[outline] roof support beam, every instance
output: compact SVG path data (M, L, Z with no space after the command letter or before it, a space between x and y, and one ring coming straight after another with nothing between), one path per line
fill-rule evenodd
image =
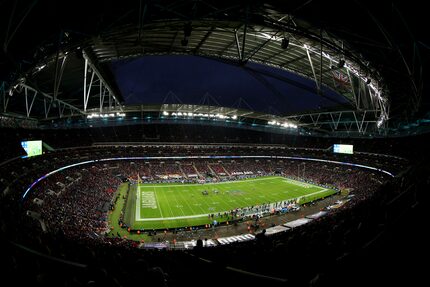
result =
M174 45L176 41L178 34L179 36L179 31L176 31L174 36L172 40L170 45L169 52L170 53L173 51Z
M85 60L85 65L84 84L84 104L83 102L85 112L87 111L88 101L90 96L91 90L93 83L95 72L93 71L92 70L91 79L87 90L87 78L88 66L88 62L89 61Z
M28 91L30 91L34 92L34 96L29 106L27 96L26 99L26 104L28 116L29 116L36 96L43 96L44 98L45 118L47 118L49 111L51 106L54 101L60 106L63 105L63 111L65 107L69 108L71 110L75 111L80 114L85 114L83 110L79 109L79 108L68 103L58 99L54 100L53 96L52 96L23 83L18 84L23 88L24 88L25 95L27 95ZM48 99L50 103L48 109L46 106L46 99Z
M359 108L359 104L358 106L359 101L356 94L352 80L352 78L350 74L349 69L346 69L347 71L348 78L351 85L351 90L352 90L355 102L356 108Z
M143 28L143 24L145 19L145 17L147 10L147 5L149 4L145 3L145 4L142 12L142 0L140 0L139 13L138 30L138 37L137 42L140 43L141 39L142 32Z
M244 60L245 54L245 50L246 38L247 32L248 20L249 6L247 6L246 9L246 17L244 27L242 42L240 62L243 62Z
M6 113L8 104L9 102L9 96L7 92L6 94L5 86L5 82L2 82L1 86L0 87L0 94L2 98L3 104L3 112Z
M332 112L334 113L330 113L330 117L332 120L333 125L334 129L334 130L338 130L337 129L339 125L340 120L342 116L342 112L338 113ZM338 114L338 117L336 121L333 116L334 115L335 115ZM355 112L353 112L354 116L355 118Z
M83 56L85 60L84 75L84 93L83 97L84 103L84 112L86 112L88 108L88 103L91 93L91 89L94 82L97 82L104 87L108 91L109 99L109 110L113 109L112 108L112 104L113 102L116 109L117 105L121 111L123 111L122 107L117 97L113 91L109 84L104 78L92 62L90 58L84 50L83 52ZM92 73L90 82L87 87L87 77L90 68ZM97 81L93 81L95 76L97 76ZM99 92L99 98L101 96Z
M58 57L60 56L57 56L56 67L56 69L54 77L54 90L53 94L54 100L57 99L58 93L59 93L59 89L61 82L62 76L64 71L67 58L67 55L64 55L63 59L60 65L60 71L58 71Z
M219 50L218 55L222 56L224 53L225 52L229 49L230 49L230 47L236 43L237 43L237 38L236 40L237 32L242 26L242 24L240 24L235 30L234 28L234 32L235 36L233 37L235 37L232 42L231 42L220 51Z
M198 54L199 51L202 46L205 42L215 29L215 27L211 27L211 29L206 33L202 39L198 44L195 49L194 54Z
M275 37L278 33L278 31L277 31L269 38L263 42L252 51L251 51L250 55L248 55L245 61L246 62L248 61L259 51Z
M299 114L285 117L281 119L295 121L297 125L315 130L316 131L322 131L328 128L334 133L352 133L365 134L371 126L373 131L381 133L388 131L384 127L378 126L378 122L382 115L382 110L366 110L362 111L352 110L345 110L341 111L333 111L317 113Z
M292 115L284 117L286 119L301 117L309 116L311 115L315 116L319 114L322 115L329 115L332 113L342 113L346 114L347 113L352 113L357 111L349 110L341 110L343 111L329 112L331 111L324 112L310 113L302 114ZM367 110L367 113L371 113L370 112L374 113L375 111L376 110ZM376 111L376 112L380 112L381 111Z
M239 31L235 30L235 40L238 56L239 62L242 58L242 57L240 45L238 36L238 32Z
M30 116L31 111L35 100L37 95L37 91L34 91L34 94L30 104L29 106L28 97L28 89L26 88L24 88L25 95L26 111L27 118L31 117Z
M45 119L47 119L52 105L53 100L50 100L49 103L48 108L47 105L46 100L48 99L44 98L43 101L44 99L44 107Z
M103 111L103 107L105 99L106 92L106 88L104 87L102 82L101 81L99 86L100 90L99 97L100 102L99 109L100 113L104 112Z
M312 59L310 55L309 51L306 47L306 51L307 55L311 68L314 78L315 82L318 92L320 91L320 84L317 78L313 64Z

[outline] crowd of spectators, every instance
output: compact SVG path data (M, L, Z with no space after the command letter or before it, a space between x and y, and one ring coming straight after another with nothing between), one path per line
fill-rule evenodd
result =
M195 163L194 161L194 166L197 171L199 174L201 178L203 178L207 175L211 174L211 172L208 166L206 161L196 161Z
M216 175L220 176L224 176L228 175L225 170L222 164L223 163L216 163L216 162L209 165L210 168Z
M112 199L115 192L121 182L119 178L115 176L118 172L118 168L107 168L99 165L84 168L78 171L70 170L67 174L65 180L55 176L42 182L42 186L38 187L34 196L43 200L41 205L33 205L32 211L39 212L49 231L55 233L61 230L65 235L76 238L99 236L108 230L107 214L111 207ZM48 188L52 191L49 195L47 191ZM64 187L57 183L62 183Z
M372 154L336 155L328 151L293 148L282 146L238 146L226 145L202 147L195 145L170 145L119 146L90 146L48 152L42 156L10 161L0 166L0 212L2 257L7 267L3 271L15 280L15 284L37 284L41 286L129 286L143 281L154 286L172 285L179 286L185 283L200 285L202 280L212 277L214 283L221 283L223 276L233 271L224 267L231 266L255 273L284 278L292 285L313 286L335 282L342 278L342 283L360 276L360 266L357 262L363 263L362 250L387 226L392 214L403 214L406 202L417 199L417 192L428 189L429 182L426 165L413 169L409 168L410 162L403 159ZM136 242L118 238L108 238L100 236L105 228L105 212L122 177L153 177L157 175L178 172L186 175L197 170L203 178L212 172L207 166L215 163L218 167L213 171L244 172L271 174L281 174L293 178L352 189L353 198L348 205L330 212L330 215L288 232L267 236L258 236L257 240L210 248L196 249L190 254L169 250L140 250ZM87 160L114 157L133 156L137 154L149 156L226 155L272 155L312 157L366 164L391 171L397 175L394 179L378 172L326 163L279 159L223 160L182 160L178 163L147 160L101 162L72 168L51 176L37 184L26 200L22 200L23 193L32 182L49 172L67 165ZM262 282L274 283L234 272L236 277L228 283L239 284ZM2 162L21 154L19 150L9 145L0 150ZM26 215L28 209L40 214L39 218ZM22 131L12 131L11 138L15 137ZM40 206L35 201L35 197L43 201ZM407 196L414 191L414 197ZM214 279L213 274L221 275Z
M197 172L192 163L188 164L184 163L185 164L181 164L181 168L184 174L187 178L193 178L197 177Z
M22 119L1 115L0 118L0 129L1 127L8 128L18 128L31 129L35 129L37 126L37 121L29 119Z
M349 190L354 197L350 204L368 198L389 176L382 173L372 172L361 168L337 165L332 163L312 162L305 162L294 160L266 160L249 158L238 161L226 161L232 172L228 177L224 171L223 161L202 159L186 159L173 162L161 162L155 159L149 163L144 160L121 160L96 162L67 169L49 176L36 185L26 197L24 208L37 215L32 217L38 219L44 229L54 233L61 232L67 237L80 239L85 238L92 238L96 240L108 231L107 212L111 209L115 192L122 181L126 179L136 182L139 175L139 182L200 182L199 178L186 179L185 173L176 178L172 177L181 171L181 166L201 166L206 165L219 175L226 175L219 179L209 177L205 180L235 180L250 177L278 174L290 178L340 190ZM258 206L232 211L230 215L234 220L249 215L262 215L270 213L273 208L269 204L265 206ZM289 202L279 206L279 210L289 204ZM264 170L272 171L267 174Z

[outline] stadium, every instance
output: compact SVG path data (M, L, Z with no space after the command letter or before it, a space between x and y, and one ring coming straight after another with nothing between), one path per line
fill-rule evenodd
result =
M273 286L416 285L426 277L423 265L428 248L423 207L430 182L428 149L430 115L426 79L430 43L415 19L426 17L424 8L408 3L353 1L346 8L344 3L308 1L260 1L146 0L111 3L104 1L67 1L61 4L52 0L0 2L2 50L0 54L0 244L3 281L22 286L223 286L267 284Z

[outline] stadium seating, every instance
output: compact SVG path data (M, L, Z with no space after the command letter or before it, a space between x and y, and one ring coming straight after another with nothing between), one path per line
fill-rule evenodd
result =
M167 282L185 282L180 278L197 275L184 266L184 262L205 276L210 276L206 269L216 268L220 273L230 272L228 266L274 277L301 284L314 280L324 282L332 280L336 273L329 268L310 267L306 262L312 262L311 266L332 266L348 273L341 265L354 259L358 251L380 232L380 223L387 220L387 212L381 212L380 207L390 204L409 186L423 186L425 182L417 181L409 167L410 162L404 159L371 153L357 153L351 156L340 156L324 150L279 146L230 145L224 144L207 146L191 145L86 145L84 141L76 143L77 147L52 151L38 157L12 160L0 166L2 191L0 209L2 244L8 247L4 253L5 260L10 263L7 271L16 275L17 282L27 283L37 281L46 286L59 284L83 285L92 280L99 282L118 282L125 285L138 280L137 266L141 266L148 281L162 285L168 277ZM137 175L147 182L159 182L164 180L156 175L180 174L187 176L197 171L201 178L210 176L212 171L220 175L225 170L230 180L244 176L245 171L255 174L271 174L278 172L290 177L322 184L331 184L340 188L354 186L353 199L344 207L330 211L330 216L323 217L287 233L260 236L255 240L192 250L194 257L180 251L170 250L166 253L138 248L139 243L122 238L102 237L103 231L107 229L105 212L115 198L115 189L124 177L137 180ZM303 174L300 168L301 161L294 160L242 159L238 160L224 159L185 159L178 162L165 160L140 160L109 162L71 168L53 175L36 185L25 201L21 199L23 193L32 182L49 172L67 165L87 160L131 156L142 153L146 156L267 155L308 157L351 162L382 168L396 174L395 183L387 182L388 177L382 174L353 167L343 167L328 163L306 162ZM1 159L9 159L20 155L19 149L4 148ZM265 258L280 255L290 259L281 262L266 263ZM44 267L30 271L27 277L17 276L29 271L33 264ZM29 260L24 262L21 255L29 253ZM106 262L120 262L119 267L114 267ZM238 276L244 283L250 278ZM195 231L182 236L195 236ZM198 258L208 260L202 265ZM265 262L264 266L255 264L255 262ZM66 262L56 264L58 258ZM36 216L27 216L29 210ZM45 254L47 259L36 254ZM244 174L232 175L236 171ZM315 242L310 245L303 242Z

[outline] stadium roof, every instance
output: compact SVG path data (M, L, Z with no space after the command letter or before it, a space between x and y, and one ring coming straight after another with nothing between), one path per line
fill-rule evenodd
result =
M422 72L420 64L420 49L400 11L403 7L384 3L369 6L365 1L356 1L341 14L337 3L290 1L281 4L273 1L143 1L111 4L105 1L71 2L67 6L48 1L35 1L31 3L2 3L2 10L9 13L2 21L2 27L8 27L3 35L2 74L2 114L42 120L70 117L85 117L94 112L123 112L129 105L174 104L187 104L245 109L255 112L275 115L281 119L293 119L301 126L321 132L362 134L387 132L389 124L409 118L422 112ZM388 18L395 19L395 29L389 25ZM204 82L204 73L211 76L211 81Z

